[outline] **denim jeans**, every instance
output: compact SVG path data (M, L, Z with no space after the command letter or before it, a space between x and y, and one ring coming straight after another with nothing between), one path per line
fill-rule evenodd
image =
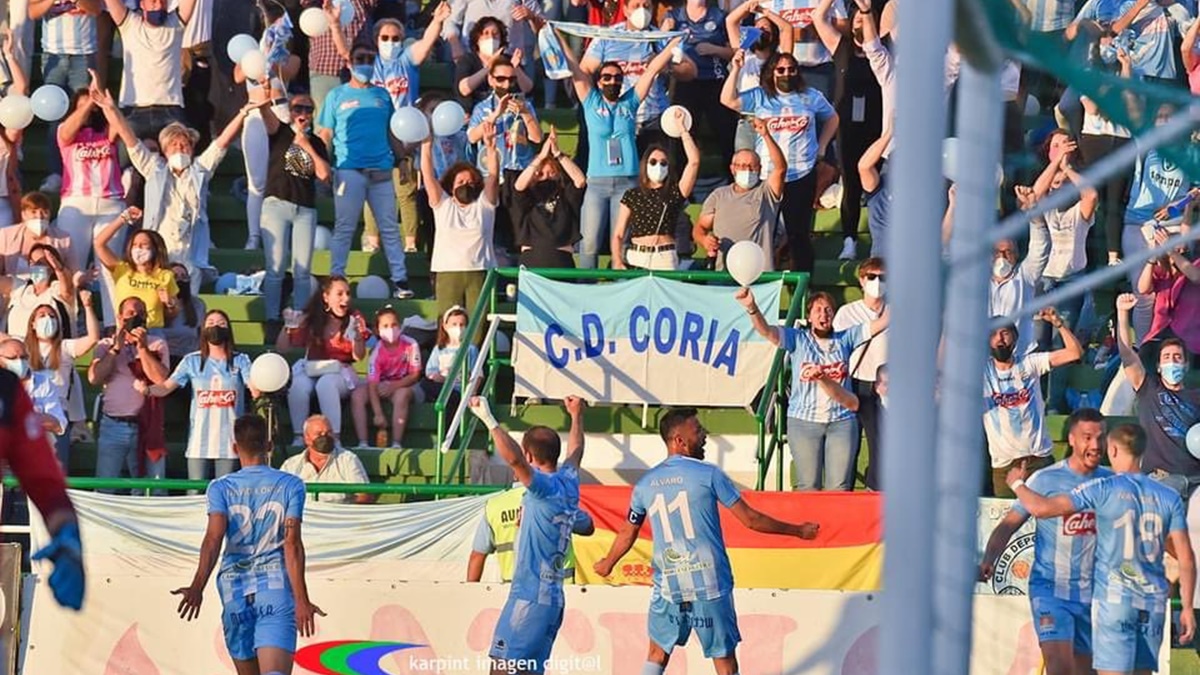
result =
M267 197L264 201L262 211L262 242L266 263L266 271L263 288L268 320L277 320L281 317L283 277L290 264L293 275L293 293L292 308L301 309L310 298L312 287L311 263L313 255L317 216L316 209L302 206L274 197Z
M188 480L205 480L218 478L238 470L238 459L207 459L187 458Z
M311 396L315 392L317 396L319 412L327 418L335 437L340 438L342 427L342 400L349 397L352 387L348 379L356 379L347 365L341 372L322 375L315 379L308 375L305 365L305 360L301 359L293 365L291 383L287 393L288 409L292 428L297 435L301 434L311 409ZM356 381L354 386L366 386Z
M122 476L122 468L131 477L137 477L139 461L137 453L139 433L136 423L117 420L101 415L97 440L96 478L118 478ZM164 478L166 473L166 456L159 460L145 463L145 478ZM115 491L104 491L111 494Z
M364 171L352 169L340 169L336 170L335 197L335 226L331 242L332 256L331 274L344 275L352 240L365 203L369 203L379 228L381 242L389 265L392 282L407 286L407 277L404 251L397 219L396 195L390 166L378 172L383 179L372 182Z
M95 68L96 58L94 54L82 55L71 55L44 53L42 57L42 79L44 84L54 84L65 90L70 95L78 90L87 88L90 81L89 68ZM62 168L61 156L58 151L57 136L58 123L50 123L48 127L49 146L53 151L49 153L48 174L61 174Z
M594 269L602 246L616 226L621 200L626 190L637 188L637 177L589 177L581 209L581 234L579 268Z
M854 484L858 436L856 422L853 417L830 423L817 423L789 417L787 421L787 439L794 463L792 485L794 490L815 490L852 491Z
M185 123L184 110L181 106L161 105L125 108L122 112L126 115L128 124L136 136L140 139L150 138L156 140L161 129L173 122Z

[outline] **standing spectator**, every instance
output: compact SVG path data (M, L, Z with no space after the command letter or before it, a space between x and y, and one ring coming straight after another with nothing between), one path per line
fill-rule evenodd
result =
M763 140L773 167L766 181L760 180L761 162L757 153L748 149L739 149L733 156L730 168L733 180L731 185L717 188L705 199L693 231L693 238L697 245L706 248L709 258L715 259L715 270L725 270L725 255L734 244L741 241L753 241L762 248L767 271L773 269L775 225L778 219L787 168L787 161L763 120L756 119L752 122L754 130Z
M376 333L379 340L368 356L367 386L356 388L352 396L352 413L360 447L370 446L367 423L367 407L369 403L373 416L372 422L378 433L386 439L389 425L392 436L391 447L400 448L412 402L424 403L423 392L418 386L423 372L420 345L410 337L403 335L398 313L387 305L376 314ZM385 398L390 402L392 410L391 425L387 422L382 403ZM382 447L388 444L381 442L375 446Z
M881 137L869 146L860 159L856 169L868 209L868 225L871 236L871 256L882 258L886 256L886 243L890 220L892 196L888 178L887 165L888 160L883 156L891 144L893 131L892 127L888 126ZM949 190L950 202L947 212L952 214L956 190L952 185ZM946 224L952 228L952 220Z
M342 84L341 74L346 68L346 58L339 53L336 42L332 34L335 29L339 31L343 44L358 45L367 35L366 27L377 5L377 0L346 0L354 9L353 17L348 25L343 26L340 21L330 21L331 30L310 40L308 59L310 90L318 111L316 122L317 127L323 126L323 113L325 98L334 89Z
M526 56L534 53L535 39L531 21L542 21L541 8L536 0L450 0L451 13L442 30L442 37L450 44L452 60L458 60L465 52L462 43L462 35L472 36L475 25L488 17L498 18L507 28L508 44L515 50L520 49Z
M1185 257L1186 247L1171 249L1167 256L1147 262L1139 276L1137 289L1139 293L1152 295L1154 299L1154 315L1150 330L1140 344L1143 348L1171 337L1182 339L1191 355L1200 354L1200 268ZM1155 233L1155 247L1165 244L1169 235L1164 231L1160 230Z
M450 370L460 350L466 347L467 353L464 368L468 373L472 371L480 353L474 344L465 341L465 332L469 322L469 316L462 306L454 306L441 315L435 346L431 352L425 368L425 379L420 383L426 400L434 401L439 398L450 374ZM447 399L447 409L457 409L460 399L461 379L457 378L450 385L453 393Z
M41 60L43 84L55 85L68 92L75 92L87 88L89 80L89 69L96 66L96 17L101 11L101 0L31 0L28 5L29 19L35 20L41 19ZM52 150L49 154L48 175L39 190L56 193L62 184L61 174L63 157ZM51 148L57 147L55 125L50 127Z
M169 11L166 0L140 0L140 11L130 11L121 0L104 0L108 12L120 32L124 63L119 101L128 119L128 126L135 138L151 137L172 123L183 123L182 66L181 54L185 25L192 20L197 0L180 0L176 8ZM136 145L126 140L127 148Z
M1037 285L1040 281L1047 260L1048 240L1031 236L1030 246L1025 260L1018 266L1017 261L1018 251L1015 241L1008 239L1003 239L995 243L993 250L992 273L989 286L989 316L1012 316L1019 313L1026 304L1032 303ZM1033 320L1025 316L1016 325L1017 341L1016 354L1021 357L1036 348L1036 341L1033 337ZM1029 195L1017 186L1018 200L1025 200ZM1036 235L1039 229L1031 227L1031 235Z
M700 166L700 152L692 136L682 125L686 113L677 109L675 123L679 126L687 161L677 181L671 180L669 156L665 148L652 144L644 154L639 175L639 187L627 191L622 198L616 227L613 232L611 243L613 269L638 268L656 270L673 270L679 267L679 259L675 237L675 225L694 189ZM629 249L624 247L627 226L629 231Z
M1177 51L1173 44L1172 33L1178 34L1180 38L1184 38L1189 24L1193 21L1192 13L1180 3L1157 0L1132 0L1121 4L1122 16L1112 23L1111 30L1112 35L1120 35L1127 30L1131 30L1135 38L1132 64L1134 72L1146 79L1153 81L1159 80L1168 85L1175 85L1178 78L1176 63Z
M768 322L759 310L749 289L741 288L734 295L746 307L757 333L789 353L792 363L792 385L788 407L787 436L794 464L792 484L794 490L853 490L858 444L855 412L859 406L858 396L848 389L850 373L849 360L854 349L887 328L890 314L886 311L870 322L854 325L843 331L834 331L835 300L826 292L817 292L810 295L808 303L808 328L777 327Z
M174 275L179 309L173 317L168 320L162 332L172 356L170 366L172 371L177 367L183 356L200 349L200 331L202 327L200 321L207 313L206 305L202 299L191 294L190 280L185 266L176 263L169 266Z
M24 129L7 129L0 126L0 227L11 225L14 221L14 216L20 212L21 188L19 166ZM4 95L27 95L29 86L28 78L19 58L15 56L13 51L14 45L12 30L7 30L1 33L0 58L12 75L12 81L3 91Z
M28 278L14 277L0 278L0 289L7 298L7 331L10 336L22 339L27 336L26 328L34 311L40 306L49 305L58 309L59 318L68 333L75 322L75 288L72 274L65 267L57 250L46 244L37 244L30 253Z
M495 129L489 121L482 124L486 175L470 164L460 163L449 168L439 182L434 171L432 139L426 139L421 148L421 175L434 217L435 233L429 271L436 273L435 290L439 316L454 305L476 306L487 270L495 266L493 243L495 215L499 197L500 160Z
M371 482L360 459L355 454L340 447L328 419L322 415L313 415L303 422L303 451L283 461L281 470L299 477L307 483L367 484ZM313 497L310 492L310 498L320 502L365 504L374 502L376 496L364 493L322 493Z
M27 263L33 247L38 244L45 244L56 249L66 261L72 260L72 243L70 237L50 221L51 207L49 199L40 192L32 192L23 196L20 201L21 222L0 229L0 273L11 275L28 273L29 269Z
M56 437L66 432L67 422L63 400L51 374L43 370L35 371L31 369L25 344L16 338L0 338L0 365L12 372L20 379L33 404L34 413L38 414L41 425L52 445L56 444Z
M1045 405L1042 395L1040 378L1056 368L1079 360L1084 352L1080 342L1052 308L1046 308L1036 318L1049 322L1059 331L1065 346L1057 351L1022 354L1017 351L1017 328L1011 325L994 330L990 337L990 356L985 367L983 387L984 408L983 419L991 462L994 497L1013 498L1013 493L1006 482L1007 470L1021 463L1031 472L1052 464L1052 443L1045 429Z
M742 21L754 11L754 26L761 34L746 53L737 88L739 94L759 87L761 83L760 76L763 63L776 52L791 53L794 47L794 28L778 14L759 2L742 2L727 15L725 23L729 47L736 49L743 43ZM747 147L739 144L737 148Z
M288 393L288 404L293 430L300 430L310 410L312 393L316 392L320 411L332 424L334 437L340 437L342 402L361 382L352 365L366 356L366 341L371 335L362 314L351 307L350 284L344 277L330 276L322 285L320 293L312 296L295 328L288 327L279 334L276 345L280 351L301 347L305 348L305 357L293 364L291 384ZM302 439L298 433L292 445L301 445Z
M839 127L839 116L820 90L807 86L794 56L787 54L774 54L763 66L762 83L759 88L740 94L735 90L745 56L741 49L732 60L730 77L726 80L722 93L722 103L735 111L745 112L765 121L785 153L788 163L787 181L784 190L781 210L786 223L792 270L812 272L815 261L812 238L812 231L817 182L816 164L825 154ZM756 149L763 164L763 179L773 170L761 137L756 143Z
M1083 110L1083 124L1079 140L1079 149L1085 168L1123 147L1131 138L1130 130L1112 122L1092 99L1081 95L1080 100ZM1098 188L1104 209L1105 237L1109 266L1120 262L1125 203L1128 198L1130 181L1132 174L1131 170L1122 170ZM1120 63L1120 76L1128 79L1132 77L1131 56L1123 49L1118 49L1117 58ZM1025 69L1028 73L1034 69Z
M492 16L485 16L475 23L469 34L469 50L455 60L455 81L459 99L466 109L470 109L488 97L490 93L487 84L492 63L498 58L505 57L508 50L508 29L502 21ZM510 60L515 70L516 90L525 95L531 94L534 83L521 67L526 53L521 48L511 50Z
M1200 32L1200 21L1193 21L1184 38L1180 48L1183 62L1187 76L1190 92L1194 95L1200 95L1200 53L1197 49L1197 37Z
M866 341L854 349L849 360L849 374L852 390L858 398L859 406L855 412L859 428L867 443L868 463L864 481L868 489L877 491L881 489L881 457L880 451L881 408L875 380L877 373L887 361L888 332L884 331L867 335ZM848 330L853 325L868 324L882 316L886 309L885 296L885 265L881 258L868 258L858 268L858 282L863 291L863 299L842 305L834 316L833 327L835 332Z
M727 74L727 64L739 43L730 43L725 26L726 13L707 0L689 0L670 9L660 26L664 30L684 31L687 35L683 45L685 54L696 64L696 75L694 79L676 82L673 102L693 112L694 124L699 125L701 118L707 120L709 128L716 138L722 161L727 164L731 161L738 117L720 104L721 85Z
M216 0L196 0L193 18L185 27L182 45L182 89L185 123L200 133L199 146L207 148L212 138L213 119L216 115L216 108L210 100L217 60L213 51L213 11ZM102 48L101 53L106 53Z
M275 339L281 326L282 293L284 276L288 269L292 270L293 288L292 309L299 309L307 303L312 291L311 267L317 222L316 197L317 182L328 182L332 174L325 145L311 130L315 105L312 98L305 94L296 94L290 100L291 125L279 119L269 110L264 111L264 121L270 138L268 172L263 210L263 245L266 267L263 289L268 331L266 338L269 343Z
M29 356L31 370L44 372L50 376L63 403L67 420L72 426L86 423L86 414L81 383L75 368L76 359L90 351L100 338L99 323L91 306L91 293L85 289L80 291L80 302L86 315L87 333L84 337L72 339L64 335L64 327L60 311L56 306L47 304L41 305L31 313L26 327L25 340L26 351ZM69 465L69 457L71 438L60 434L55 444L60 463L65 471Z
M160 329L178 313L179 305L176 278L168 263L165 243L157 232L146 230L136 230L128 239L123 257L119 258L106 244L118 230L135 224L141 214L135 207L131 207L97 234L95 244L97 256L102 266L111 273L115 284L115 299L118 304L132 296L140 298L147 311L147 328Z
M146 332L146 304L137 296L126 297L118 306L119 327L113 337L101 340L96 346L88 374L89 383L103 387L101 418L98 423L96 476L100 478L119 478L124 468L131 477L165 478L166 454L162 413L159 403L146 399L135 387L135 381L160 385L168 376L169 353L165 341Z
M353 235L365 204L369 203L377 221L385 255L389 265L396 298L406 299L414 297L408 286L404 249L396 216L396 194L392 178L394 159L390 145L380 140L388 138L393 107L391 98L387 91L370 83L375 68L376 54L371 45L355 45L352 50L353 75L351 81L330 91L326 103L321 106L317 123L319 136L332 148L335 171L335 226L331 242L332 258L331 273L336 276L344 275Z
M164 397L179 388L190 384L193 392L189 414L190 425L186 453L189 480L205 480L219 478L236 470L236 454L233 450L233 422L242 415L245 407L244 389L249 389L251 396L257 398L259 393L250 382L250 359L246 354L237 352L228 316L222 310L212 310L205 316L200 350L187 354L169 378L158 384L149 384L140 380L134 382L134 387L139 393L156 398Z
M795 37L795 44L791 52L799 69L798 74L828 100L832 100L837 86L837 75L830 50L826 48L811 18L820 2L816 0L767 0L763 3L776 12L793 26ZM850 33L850 24L844 0L837 0L826 13L830 16L833 27L842 34Z
M552 127L540 152L517 178L513 185L512 214L515 232L514 239L520 266L534 268L574 268L573 246L580 240L579 216L587 177L570 157L558 148L556 130Z

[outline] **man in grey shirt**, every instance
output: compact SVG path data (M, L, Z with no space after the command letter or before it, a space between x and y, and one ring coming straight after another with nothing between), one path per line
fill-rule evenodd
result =
M780 216L779 211L788 164L783 152L769 132L765 123L755 118L752 122L755 133L762 137L771 159L772 171L764 182L760 180L761 163L758 154L748 149L739 150L733 156L730 167L734 180L732 185L722 187L712 192L704 202L698 219L693 229L693 237L697 246L707 249L709 258L715 258L715 269L724 270L724 254L737 242L747 240L756 242L763 249L767 271L773 270L774 244L774 232Z

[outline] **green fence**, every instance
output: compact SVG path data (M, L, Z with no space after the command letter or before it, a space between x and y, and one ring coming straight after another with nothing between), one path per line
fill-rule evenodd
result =
M306 483L306 491L313 494L330 493L379 494L436 497L446 497L490 494L508 489L510 485L450 485L440 484L406 485L382 483L353 484L339 483ZM86 490L151 491L204 491L211 481L204 480L167 479L68 477L66 482L69 488ZM14 476L4 476L3 487L10 488L19 487L19 483Z

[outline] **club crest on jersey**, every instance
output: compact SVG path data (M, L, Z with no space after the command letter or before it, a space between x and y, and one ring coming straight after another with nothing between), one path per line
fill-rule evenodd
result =
M1063 518L1062 523L1062 529L1061 533L1066 536L1096 535L1096 521L1095 514L1091 512L1079 512Z
M237 392L232 390L202 390L197 393L196 403L198 408L233 408L236 404L237 396Z
M1011 540L1002 553L995 565L991 583L994 593L998 595L1026 595L1028 591L1028 582L1033 568L1036 533L1031 532L1019 536Z

